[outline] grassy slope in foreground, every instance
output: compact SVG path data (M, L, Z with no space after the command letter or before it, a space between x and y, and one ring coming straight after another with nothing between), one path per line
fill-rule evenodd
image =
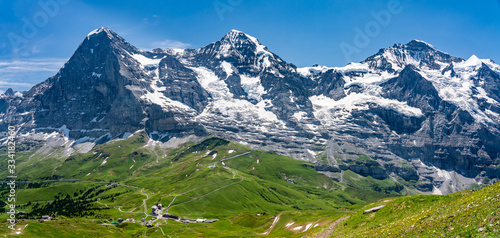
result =
M420 195L396 198L390 201L386 200L368 205L339 225L337 229L333 234L342 237L500 237L500 182L474 192L469 190L443 196L437 195ZM383 204L387 205L379 211L374 213L363 214L363 210L378 206Z

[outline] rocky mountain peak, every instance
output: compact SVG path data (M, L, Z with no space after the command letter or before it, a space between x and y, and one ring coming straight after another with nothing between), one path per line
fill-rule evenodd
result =
M437 49L432 45L424 41L423 41L415 39L406 44L406 45L409 49L417 51L437 51Z
M8 88L4 93L4 95L11 96L15 95L14 94L14 92L12 88Z
M267 48L267 47L261 44L258 39L245 33L241 31L236 30L232 30L228 33L218 41L210 44L200 49L200 53L211 55L218 59L228 59L233 62L241 62L250 63L255 61L262 56L269 55L273 55Z
M105 27L101 27L96 29L95 29L88 34L87 37L88 38L94 37L105 36L111 39L116 38L121 38L118 34L109 29Z
M256 54L261 53L270 53L266 46L262 45L258 39L245 33L241 31L235 30L233 29L224 36L220 41L222 45L230 46L231 47L239 51L245 50L245 49L249 48L255 52Z
M439 50L430 44L419 40L413 40L406 44L396 44L391 47L383 49L380 49L378 53L366 59L363 63L368 63L371 68L391 72L391 73L398 72L405 68L408 65L413 65L434 70L441 70L445 67L454 62L456 63L465 61L463 59L449 55L449 54Z
M123 38L119 35L113 31L105 27L101 27L90 32L81 44L79 48L82 48L89 51L93 54L96 49L109 48L120 51L124 50L133 53L141 51L135 47L130 44Z
M233 44L237 44L241 42L250 43L254 45L261 45L261 43L256 38L245 33L241 31L233 29L224 36L221 40L222 41L227 41Z

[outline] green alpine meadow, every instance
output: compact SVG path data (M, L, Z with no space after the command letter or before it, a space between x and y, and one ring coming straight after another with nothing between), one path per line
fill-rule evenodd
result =
M145 132L139 132L126 139L116 140L98 146L85 153L77 153L64 158L48 155L39 156L31 150L22 151L16 165L26 173L18 177L17 190L18 220L13 231L8 228L8 214L2 214L2 232L7 237L22 237L163 237L167 235L171 237L253 237L257 236L286 237L436 237L443 235L494 237L499 232L500 212L500 184L491 185L476 191L467 190L447 195L404 195L393 191L380 192L380 186L394 186L383 180L376 180L370 177L351 177L352 183L346 184L337 182L316 171L311 163L297 160L271 152L259 150L223 139L212 137L196 142L184 143L175 148L162 148L146 143L150 140ZM7 201L8 186L4 181L0 200ZM375 212L363 213L368 209L383 205L381 209ZM152 214L154 205L162 207L158 214ZM0 166L5 166L5 159ZM4 171L2 177L8 176Z

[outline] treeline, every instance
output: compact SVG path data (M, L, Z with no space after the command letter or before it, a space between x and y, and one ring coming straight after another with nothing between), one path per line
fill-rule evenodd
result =
M68 217L76 217L95 216L95 210L100 210L101 208L94 206L93 203L97 199L84 200L72 198L71 195L60 193L56 195L55 200L44 205L37 203L33 205L31 212L27 213L25 217L20 218L37 219L44 215L49 215L53 217L60 215Z
M100 217L99 210L110 209L94 202L98 200L96 197L106 191L110 190L110 187L103 188L100 186L96 187L92 187L84 191L80 190L72 194L68 194L58 193L54 198L54 200L45 204L37 203L33 204L29 213L21 214L19 218L30 219L39 219L43 215L49 215L53 217L61 216L70 217ZM116 193L101 197L101 199L106 199L111 198L111 199L124 193L124 192L121 193ZM24 206L26 207L31 206L31 202Z
M50 183L46 182L31 182L23 183L22 181L18 183L16 183L16 189L29 189L46 187L50 186ZM8 184L6 183L0 183L0 191L2 191L2 195L4 193L9 193L10 188Z

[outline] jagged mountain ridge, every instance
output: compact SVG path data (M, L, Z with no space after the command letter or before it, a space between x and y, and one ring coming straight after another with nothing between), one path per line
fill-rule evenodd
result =
M260 43L257 39L234 29L220 40L199 49L159 49L144 51L136 48L108 28L100 28L89 34L64 66L57 74L20 95L11 93L2 95L0 99L1 119L0 126L4 132L10 122L21 126L22 132L33 134L49 134L53 131L60 131L76 144L103 143L115 138L122 138L144 128L154 140L167 141L174 137L215 135L317 163L317 169L336 179L341 180L342 170L351 170L359 174L376 178L401 178L407 181L418 180L414 186L423 192L445 193L460 190L472 183L481 182L484 177L495 179L499 177L500 151L500 102L500 67L490 60L481 60L474 56L467 60L451 56L424 42L414 40L405 45L397 44L381 51L362 62L331 68L323 66L300 68L286 62ZM370 156L374 161L358 162L357 157L362 154Z

